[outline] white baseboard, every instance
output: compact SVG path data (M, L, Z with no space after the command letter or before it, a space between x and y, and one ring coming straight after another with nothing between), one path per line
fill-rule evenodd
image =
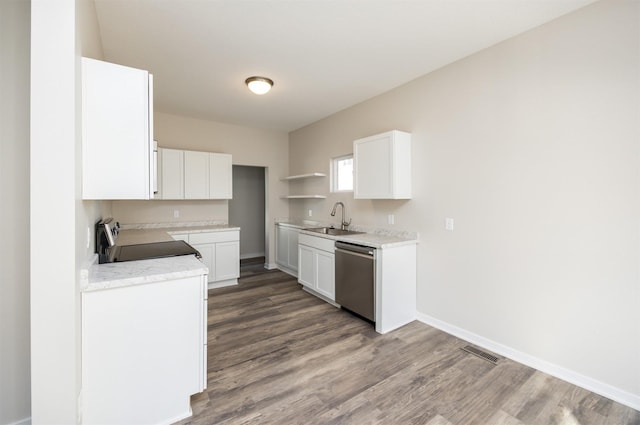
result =
M29 417L19 421L10 423L6 425L31 425L32 421L31 422L31 417Z
M279 264L278 263L275 267L281 271L286 273L297 279L298 278L298 274L297 270L293 270L285 266L283 266Z
M268 270L273 270L279 267L274 263L265 263L264 267Z
M640 410L640 395L636 395L568 369L493 341L425 314L417 312L416 319L426 324L469 342L473 344L548 374L630 407L636 410Z
M225 287L229 286L238 285L238 280L236 279L231 279L227 280L215 282L212 282L208 283L207 289L213 289Z

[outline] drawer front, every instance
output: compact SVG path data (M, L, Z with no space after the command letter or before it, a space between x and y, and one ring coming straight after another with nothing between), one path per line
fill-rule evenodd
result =
M219 231L217 232L191 233L189 235L189 244L199 244L212 243L232 241L239 241L239 231Z
M175 240L181 240L187 242L189 242L189 238L187 233L169 233L170 236Z
M316 248L325 251L330 252L334 252L335 241L332 239L307 235L300 233L299 236L298 243L304 245Z

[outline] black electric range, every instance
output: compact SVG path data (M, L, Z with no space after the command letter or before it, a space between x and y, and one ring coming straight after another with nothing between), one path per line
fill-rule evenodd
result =
M99 258L99 263L109 263L161 258L186 255L195 255L199 260L201 257L200 253L188 243L181 240L139 244L127 245L116 245L119 232L119 223L115 222L111 217L100 221L96 225L96 252Z
M202 258L200 254L197 250L187 243L181 240L171 241L131 245L113 246L109 250L108 262L118 262L131 261L169 257L185 255L194 255L198 258Z

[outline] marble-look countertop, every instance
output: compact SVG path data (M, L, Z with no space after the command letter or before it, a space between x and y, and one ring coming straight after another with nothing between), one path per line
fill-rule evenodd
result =
M314 221L290 219L283 219L281 220L276 220L276 224L283 226L298 228L301 233L319 237L362 245L378 249L390 248L392 247L418 243L418 237L417 233L391 229L374 228L354 225L349 226L349 230L359 231L364 233L352 235L330 235L304 230L305 228L328 227L335 226L331 223L325 223Z
M206 266L193 255L172 257L113 263L97 264L97 255L81 272L81 290L85 292L171 280L200 275L209 273ZM188 223L172 223L128 224L122 225L116 245L130 245L169 241L173 241L172 234L183 234L228 231L239 231L240 227L228 225L224 222L192 222Z
M383 249L406 245L414 244L418 243L417 239L405 238L377 233L364 233L349 235L329 235L302 229L301 228L300 233L318 237L356 244L378 249Z
M208 268L194 256L190 255L134 261L100 264L93 264L81 277L81 291L86 292L143 284L158 282L208 274Z
M202 224L198 225L178 226L174 225L170 227L155 227L147 225L123 225L121 229L117 240L116 245L128 245L169 241L173 240L171 235L176 234L182 234L201 233L227 231L239 231L240 227L224 224L212 224L210 225Z

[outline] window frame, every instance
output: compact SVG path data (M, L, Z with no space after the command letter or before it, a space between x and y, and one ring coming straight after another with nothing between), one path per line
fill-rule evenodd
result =
M335 157L331 158L330 163L330 193L347 193L354 191L353 185L354 187L353 163L354 157L352 152L348 154ZM342 190L338 189L339 177L339 161L349 160L350 158L352 162L352 182L351 189L344 189Z

